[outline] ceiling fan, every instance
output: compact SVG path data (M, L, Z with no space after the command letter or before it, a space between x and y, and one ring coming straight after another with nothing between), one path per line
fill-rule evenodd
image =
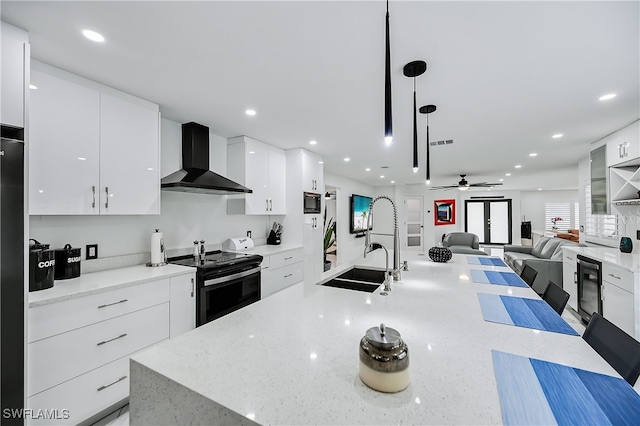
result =
M461 179L457 185L437 186L432 187L431 190L452 189L456 188L462 191L469 189L470 187L481 188L485 187L489 188L495 186L502 185L502 183L486 183L488 182L474 183L471 184L465 179L466 175L461 173Z

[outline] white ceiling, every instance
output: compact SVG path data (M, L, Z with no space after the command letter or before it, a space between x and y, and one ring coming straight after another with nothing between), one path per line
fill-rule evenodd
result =
M503 189L554 189L577 188L577 162L588 154L590 143L640 118L640 11L639 2L477 2L390 1L394 143L388 149L383 142L384 89L384 1L252 2L2 2L1 18L29 31L33 58L158 103L165 118L179 122L195 121L209 126L214 133L227 137L244 134L283 148L304 147L323 155L326 170L373 185L416 183L424 181L425 115L418 115L421 169L416 175L412 171L412 80L402 75L403 65L416 59L427 61L428 71L418 79L418 105L435 104L438 110L430 116L430 140L453 139L455 144L432 148L432 185L455 184L464 172L470 182L506 180ZM82 28L91 28L107 37L101 45L81 37ZM597 100L599 96L613 91L618 97L605 103ZM247 107L257 110L255 118L244 115ZM550 139L553 133L564 133L562 139Z

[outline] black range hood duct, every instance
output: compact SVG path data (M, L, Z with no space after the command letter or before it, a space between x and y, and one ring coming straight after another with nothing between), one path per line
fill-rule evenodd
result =
M231 180L217 174L209 170L209 128L194 122L182 124L182 169L175 172L161 179L161 190L227 195L234 194L252 193L253 191Z

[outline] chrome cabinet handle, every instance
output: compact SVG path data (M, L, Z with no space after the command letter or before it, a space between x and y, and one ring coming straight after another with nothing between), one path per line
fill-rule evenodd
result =
M125 333L121 335L111 339L97 343L97 346L99 346L110 342L124 337L127 336L127 333Z
M574 284L577 284L577 272L574 272Z
M605 299L605 287L604 282L601 287L601 300L604 301Z
M294 258L292 257L288 257L284 258L284 260L288 260Z
M129 300L127 299L123 299L123 300L116 302L108 304L106 304L98 306L98 309L107 307L126 302Z
M569 256L566 256L567 259L572 260L573 260L573 258Z
M105 187L106 200L105 203L105 208L108 208L109 206L109 194L108 187Z
M292 274L288 274L283 277L286 278L291 276L294 274L290 273Z
M269 209L269 201L268 199L264 200L266 201L266 211L270 210Z
M92 186L92 208L95 208L95 199L96 191L95 193L96 187L94 186Z
M194 285L194 280L195 279L191 278L191 282L192 286L191 291L191 296L193 299L194 295L194 289L195 283Z
M272 211L272 201L270 198L269 203L269 211Z
M610 273L608 275L616 279L621 279L621 278Z
M127 376L126 375L121 377L115 381L109 384L101 386L102 387L97 388L97 391L101 391L127 378Z

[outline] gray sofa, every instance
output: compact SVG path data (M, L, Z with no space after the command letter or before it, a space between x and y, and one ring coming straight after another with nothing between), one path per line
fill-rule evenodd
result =
M528 265L538 272L532 287L539 294L543 294L550 280L558 285L563 287L563 255L562 248L566 246L585 246L565 239L542 237L533 247L529 246L504 245L504 260L519 276L525 265Z
M453 232L446 235L443 240L442 243L444 247L448 247L452 253L480 255L487 255L487 253L479 249L479 239L477 235L465 232Z

